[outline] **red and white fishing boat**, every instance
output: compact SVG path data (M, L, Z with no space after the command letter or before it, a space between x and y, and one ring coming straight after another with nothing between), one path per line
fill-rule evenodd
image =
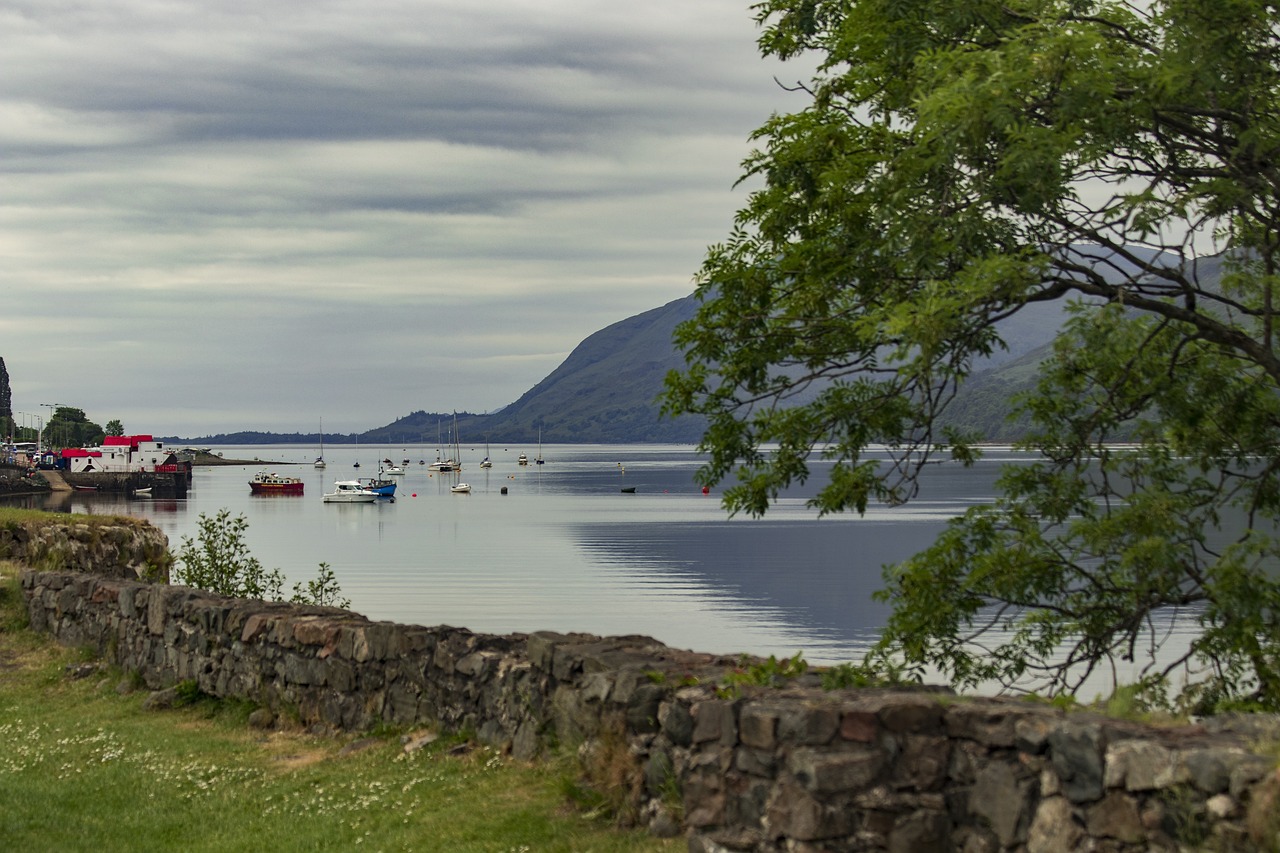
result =
M252 494L282 494L299 495L303 494L304 483L301 479L294 477L285 477L272 472L260 471L249 481Z

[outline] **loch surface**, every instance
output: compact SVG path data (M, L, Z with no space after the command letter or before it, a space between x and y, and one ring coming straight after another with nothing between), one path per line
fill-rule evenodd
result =
M114 495L79 492L24 500L30 506L90 513L125 513L147 518L166 533L175 552L184 537L196 537L201 513L211 517L223 509L246 518L248 550L268 568L280 568L291 585L314 577L319 563L330 564L352 609L374 619L426 625L447 624L493 633L552 631L648 635L675 647L726 654L795 655L819 664L857 659L875 639L888 611L871 596L882 584L882 567L923 549L947 521L974 503L990 501L999 463L1027 458L996 448L973 468L942 464L928 472L920 498L900 507L873 506L865 513L820 518L805 504L825 479L819 466L807 484L790 489L763 518L727 517L716 488L704 495L693 478L701 460L690 445L545 445L542 464L517 465L518 453L536 458L538 447L492 447L493 468L478 467L486 448L463 446L461 476L428 471L438 452L433 446L327 446L325 471L312 468L315 449L300 445L214 447L227 459L261 459L262 465L198 467L185 500L130 500ZM381 459L408 460L394 501L365 505L324 504L321 496L339 479L374 475ZM303 496L251 495L248 480L261 469L304 479ZM473 487L467 496L449 493L459 478Z

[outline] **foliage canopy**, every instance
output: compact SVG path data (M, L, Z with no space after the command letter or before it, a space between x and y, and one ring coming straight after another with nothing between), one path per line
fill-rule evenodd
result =
M922 467L945 458L974 459L973 437L946 434L936 422L981 358L1001 346L999 322L1032 303L1068 299L1074 311L1035 390L1019 399L1039 461L1004 473L997 503L972 510L918 557L886 571L885 597L895 605L879 651L918 671L934 665L963 686L994 681L1071 692L1095 668L1136 658L1150 687L1192 666L1200 704L1245 701L1280 708L1280 614L1275 527L1280 510L1280 356L1276 351L1277 250L1280 246L1280 52L1277 5L1256 0L1158 0L1149 4L1080 0L766 0L755 7L765 56L817 59L813 79L797 86L804 108L768 119L744 168L755 188L726 242L711 248L699 276L700 310L676 332L688 365L668 376L664 409L706 415L704 484L735 480L724 494L729 511L761 514L787 484L804 481L819 458L832 472L811 505L824 514L911 499ZM1199 621L1200 632L1186 654L1154 655L1174 613Z

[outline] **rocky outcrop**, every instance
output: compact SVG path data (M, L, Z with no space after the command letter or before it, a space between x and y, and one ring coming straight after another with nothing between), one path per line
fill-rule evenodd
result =
M617 804L621 812L663 834L684 831L692 853L735 851L1005 851L1274 850L1280 848L1276 759L1280 725L1272 717L1241 717L1176 728L1145 726L1013 700L959 698L943 690L820 690L810 675L790 680L783 689L731 686L724 676L742 662L671 649L649 638L540 633L494 637L447 626L427 627L371 621L347 611L223 598L194 589L67 572L27 571L21 580L33 626L68 644L91 646L156 689L189 680L211 695L246 699L314 725L357 730L379 723L470 731L529 760L551 743L579 747L585 766L612 761L614 779L625 778Z

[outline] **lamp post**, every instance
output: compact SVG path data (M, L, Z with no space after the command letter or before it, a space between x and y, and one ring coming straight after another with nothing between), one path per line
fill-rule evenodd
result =
M49 422L51 429L52 427L57 408L66 407L66 404L57 403L53 404L42 403L40 406L50 408L50 415Z

